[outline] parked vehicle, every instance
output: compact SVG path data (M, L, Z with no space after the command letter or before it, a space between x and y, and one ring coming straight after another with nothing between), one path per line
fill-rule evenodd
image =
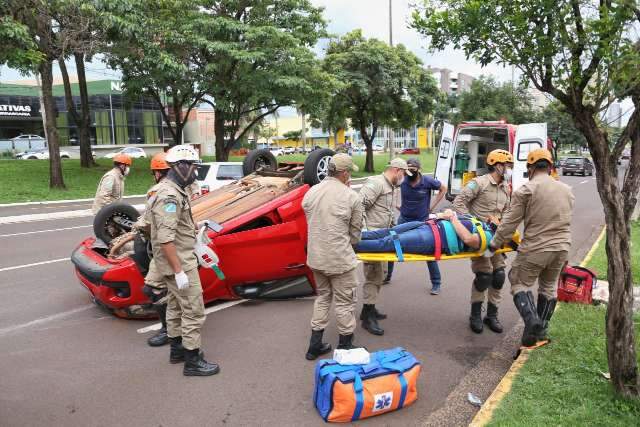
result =
M268 148L268 150L275 156L281 156L285 154L283 149L279 147L275 146L273 146Z
M380 152L384 151L384 146L378 144L374 144L372 147L372 150L375 152Z
M41 136L37 135L29 134L22 134L10 139L15 143L16 142L29 141L37 141L44 142L45 138Z
M294 147L288 146L286 148L285 146L283 150L284 154L293 154L297 151L296 150Z
M244 175L242 162L211 162L198 165L198 182L203 193L215 190L216 189L228 184L232 181L240 180Z
M420 153L420 149L418 148L406 148L402 150L401 150L400 154L407 155L419 155Z
M44 149L26 151L16 154L15 158L25 160L47 160L50 158L48 148L42 148ZM61 149L60 154L61 159L70 159L71 157L70 153Z
M434 177L448 186L447 199L451 201L459 194L466 182L474 177L488 173L486 158L489 152L496 149L504 149L512 153L514 158L514 165L512 183L513 190L519 188L527 179L526 160L529 152L538 148L552 148L551 140L547 136L547 123L535 123L516 125L506 123L502 121L463 122L456 128L448 123L444 123L442 136L439 148Z
M147 156L145 152L142 148L134 147L126 147L118 151L106 154L104 157L110 159L121 153L127 155L132 158L146 158Z
M588 175L592 176L594 171L594 167L590 160L586 158L582 157L572 157L566 159L564 166L562 168L562 175L574 175L578 174L584 176Z

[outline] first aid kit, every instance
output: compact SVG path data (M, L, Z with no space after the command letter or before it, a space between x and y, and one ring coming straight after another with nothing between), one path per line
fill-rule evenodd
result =
M314 403L321 417L327 422L350 422L398 410L415 402L417 398L417 384L422 365L412 354L401 347L391 349L370 353L370 360L368 364L350 365L343 365L332 359L322 360L317 363L315 371L315 380Z
M563 269L558 280L558 288L557 292L559 301L566 302L570 302L586 304L592 304L592 291L597 282L596 274L591 270L583 267L566 265Z

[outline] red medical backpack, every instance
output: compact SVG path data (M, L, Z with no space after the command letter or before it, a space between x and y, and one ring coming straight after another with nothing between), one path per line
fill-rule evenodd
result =
M558 300L564 302L570 302L586 304L592 304L592 290L597 281L596 274L591 270L583 267L566 265L559 276L557 293L558 295Z

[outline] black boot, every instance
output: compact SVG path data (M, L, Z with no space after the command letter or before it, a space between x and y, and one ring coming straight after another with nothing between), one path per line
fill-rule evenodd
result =
M185 362L183 370L183 375L188 376L210 376L216 374L220 371L220 366L214 363L210 363L203 359L199 349L190 350L184 349L185 358Z
M471 330L476 333L482 333L483 329L483 325L481 313L482 313L482 302L475 302L471 304L471 314L469 318L470 326Z
M548 340L547 332L548 334L548 325L556 307L557 299L547 299L543 294L538 294L537 309L538 316L542 324L542 328L540 333L538 336L538 341Z
M315 360L319 356L330 352L332 349L331 345L322 342L322 339L324 330L320 330L318 331L312 330L309 347L305 356L307 360Z
M154 347L158 346L162 346L168 344L169 340L167 333L166 324L166 304L162 304L156 307L160 320L162 324L162 328L154 335L148 339L148 345Z
M380 336L384 334L384 331L379 325L375 315L375 306L371 304L364 304L361 315L363 319L361 324L364 329L373 334Z
M353 345L353 340L354 336L353 334L349 334L347 335L339 335L339 343L337 349L345 350L349 350L357 347Z
M495 333L503 333L503 328L497 317L498 311L498 307L492 303L488 303L487 308L487 314L484 319L484 323Z
M379 311L374 305L373 311L374 309L376 319L378 320L382 320L387 319L387 315ZM360 316L360 320L364 320L364 308Z
M521 341L523 346L529 347L535 345L542 330L542 323L538 317L535 306L532 292L529 291L525 292L519 292L513 296L514 303L522 318L525 324L525 326Z
M178 337L174 338L168 338L170 343L170 363L173 364L181 363L185 361L185 350L182 344L182 337Z

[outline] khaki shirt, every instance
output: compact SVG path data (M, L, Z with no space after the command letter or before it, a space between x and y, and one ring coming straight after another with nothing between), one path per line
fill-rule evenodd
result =
M379 229L391 227L395 222L395 215L394 211L395 205L395 188L383 174L368 178L360 191L360 195L365 213L365 224L368 229Z
M99 182L92 208L92 213L95 215L100 209L108 204L121 200L124 194L124 177L119 168L113 168L104 175Z
M149 189L146 196L147 198L144 212L138 219L134 225L134 227L146 234L148 236L150 235L151 215L151 207L155 201L159 186L162 181L167 178L162 178L160 182L157 183Z
M524 232L522 244L519 246L518 253L532 253L558 251L569 251L571 244L571 232L570 228L575 197L572 192L570 187L545 174L539 174L519 188L512 196L511 205L505 213L491 245L499 247L506 241L510 240L514 232L520 223L524 220Z
M161 248L162 244L171 242L175 244L182 269L186 272L196 268L198 264L194 251L196 240L196 234L194 221L192 217L189 197L186 191L170 180L166 179L154 186L156 192L147 202L150 209L151 240L155 263L160 273L166 276L173 275L174 273Z
M357 258L352 246L360 241L363 217L363 207L357 193L333 177L328 177L320 183L314 186L305 194L302 203L308 226L307 253L307 265L311 268L327 275L336 275L345 273L357 267Z
M486 174L470 181L455 199L453 205L453 209L460 214L471 214L486 223L490 215L501 219L510 202L510 190L508 184L503 180L499 185L490 174Z

